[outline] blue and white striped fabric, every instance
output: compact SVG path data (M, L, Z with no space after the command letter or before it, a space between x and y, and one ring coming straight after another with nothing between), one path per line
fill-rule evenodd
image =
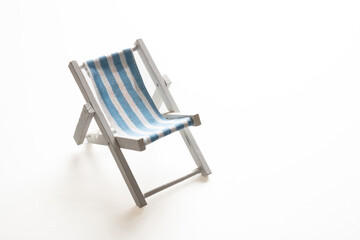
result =
M163 117L152 100L145 86L135 61L133 53L131 49L127 49L119 53L115 53L110 56L104 56L94 60L90 60L85 63L86 69L94 85L101 107L112 126L116 131L119 136L123 136L142 137L146 145L162 137L176 131L192 125L192 121L190 117L169 120Z

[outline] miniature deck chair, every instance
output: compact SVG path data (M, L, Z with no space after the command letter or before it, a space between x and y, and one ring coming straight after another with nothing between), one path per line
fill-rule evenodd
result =
M108 146L119 168L137 206L142 207L147 204L145 198L197 174L208 176L211 172L205 160L188 127L200 125L199 115L185 115L179 113L179 109L168 89L171 81L161 75L142 40L138 38L134 48L86 62L80 67L76 61L69 62L69 67L86 101L82 111L73 137L78 145L83 143L85 138L91 143L99 144ZM136 181L123 154L121 149L130 149L138 151L144 151L147 145L175 131L179 131L197 166L192 172L180 178L149 191L143 194ZM150 96L145 86L134 58L135 50L139 54L156 87L153 100ZM94 133L86 135L92 118L94 118L100 130ZM161 114L158 109L163 101L170 113ZM86 71L90 78L85 75L82 70ZM92 82L93 88L88 82Z

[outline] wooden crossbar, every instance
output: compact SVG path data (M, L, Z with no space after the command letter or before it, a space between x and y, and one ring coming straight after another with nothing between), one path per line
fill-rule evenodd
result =
M200 168L196 168L190 173L184 176L170 182L166 184L162 185L147 192L144 195L145 198L149 197L161 191L170 187L187 179L201 173L201 169Z

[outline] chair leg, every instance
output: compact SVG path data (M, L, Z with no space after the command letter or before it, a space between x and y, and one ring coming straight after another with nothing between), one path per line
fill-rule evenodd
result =
M114 148L112 144L109 144L109 148L114 158L123 177L132 196L137 206L140 208L147 205L147 203L143 194L133 174L125 158L120 149L121 148Z
M198 167L202 169L201 174L204 176L211 174L211 171L203 155L194 138L192 134L191 133L190 129L186 128L179 131L185 143L188 148L193 159Z

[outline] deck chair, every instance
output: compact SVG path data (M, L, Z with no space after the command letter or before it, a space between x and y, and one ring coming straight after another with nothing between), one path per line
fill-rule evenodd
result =
M86 62L80 67L76 61L71 61L68 66L86 102L82 110L74 135L74 139L78 145L83 143L85 139L90 143L108 146L115 160L137 206L142 207L147 204L145 198L198 174L205 176L209 175L211 171L204 158L188 127L200 125L200 119L198 114L192 115L181 114L168 88L171 82L168 78L161 75L142 40L138 38L134 48ZM179 131L197 166L195 170L184 176L147 192L143 194L123 154L121 149L129 149L137 151L144 151L147 145L176 131ZM134 52L138 53L156 87L152 99L145 86L134 57ZM94 118L100 130L87 135L90 123ZM159 109L164 102L169 113L161 114Z

